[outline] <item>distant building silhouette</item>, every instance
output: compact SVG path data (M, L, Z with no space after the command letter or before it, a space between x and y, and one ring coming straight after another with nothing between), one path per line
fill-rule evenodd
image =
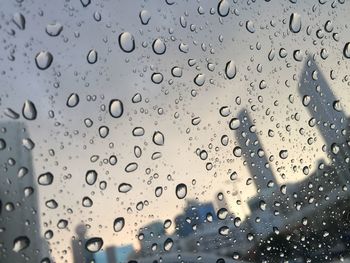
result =
M49 251L46 241L42 238L40 228L40 217L38 202L38 189L33 168L31 152L30 147L26 148L23 139L29 138L29 134L24 124L19 122L2 122L0 125L0 230L0 263L41 262L50 262Z
M93 254L88 252L85 248L86 234L86 226L82 224L81 224L76 227L76 232L77 236L73 239L72 243L73 255L74 263L88 263L93 262Z

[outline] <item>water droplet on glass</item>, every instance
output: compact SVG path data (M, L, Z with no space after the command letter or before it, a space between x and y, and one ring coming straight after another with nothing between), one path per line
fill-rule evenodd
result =
M242 151L241 147L237 146L233 149L233 153L235 157L241 157L242 155Z
M350 59L350 42L347 42L344 47L343 51L344 57Z
M132 172L133 172L138 168L138 164L134 162L131 163L130 163L125 167L125 171L129 173Z
M51 53L47 51L40 51L35 57L35 62L37 67L41 70L46 70L51 64L53 60L53 57Z
M279 155L281 159L285 159L288 158L288 151L286 150L281 150L279 153Z
M301 28L301 16L297 13L292 13L290 17L289 26L290 30L294 33L296 33L300 32Z
M115 219L113 224L113 228L115 232L120 232L124 227L125 223L125 219L123 217L119 217Z
M86 197L83 198L82 203L83 207L91 207L93 206L93 202L90 198L86 196Z
M39 175L38 179L38 183L41 185L51 185L53 181L54 177L52 173L48 172L44 173L40 175Z
M229 79L233 79L236 75L237 71L235 62L232 60L230 60L230 61L226 63L225 72L227 78Z
M85 180L88 185L92 185L96 182L98 174L97 173L95 170L89 170L87 172L86 171Z
M26 100L23 106L22 110L22 114L24 118L28 120L32 120L36 119L37 115L37 111L35 106L33 102L29 100Z
M229 126L231 130L235 130L239 128L240 126L240 120L236 118L232 118L229 124Z
M101 138L106 138L108 136L109 132L109 128L106 126L101 126L99 129L99 134Z
M87 250L92 253L96 253L97 252L102 248L103 244L103 239L99 237L94 237L87 240L85 246L86 250Z
M5 115L10 118L13 119L18 119L20 115L16 112L10 108L6 108L4 111L4 115Z
M50 36L55 37L59 35L62 31L63 30L63 26L60 23L56 22L55 23L51 23L46 26L46 33Z
M182 199L186 197L187 193L187 188L186 184L181 183L177 185L176 188L176 194L177 198Z
M145 132L144 130L145 129L141 127L137 127L133 129L132 134L135 136L143 136Z
M52 209L56 209L58 207L58 203L53 199L51 199L47 201L46 200L45 204L47 208Z
M128 32L124 32L119 35L119 43L120 47L124 52L128 53L132 52L135 48L135 41L133 35L132 35Z
M223 227L220 227L218 232L219 232L220 235L224 236L228 236L229 234L229 227L225 226L221 226Z
M21 30L24 30L25 28L25 17L20 13L15 13L13 16L13 21L17 27Z
M153 73L151 77L151 80L156 84L160 84L163 80L163 75L160 73Z
M30 150L31 150L35 147L35 143L29 138L23 138L22 142L22 146L23 145L25 149Z
M87 59L87 60L89 64L93 64L97 62L98 56L98 54L96 50L92 49L88 52Z
M121 117L123 113L124 110L122 101L118 99L114 99L110 101L109 106L109 112L112 117L117 118Z
M182 75L182 69L178 67L176 67L176 66L172 68L171 72L174 77L181 77Z
M91 0L80 0L80 1L83 6L83 7L87 7L89 4L90 6Z
M67 106L72 108L73 107L77 106L79 102L79 98L78 94L74 93L71 93L68 98L66 104Z
M217 10L219 15L222 17L224 17L228 15L230 10L230 4L228 0L221 0L218 4Z
M249 31L247 32L254 33L255 31L254 23L250 20L249 19L246 23L246 29Z
M173 240L171 238L167 238L164 243L164 250L166 251L170 251L173 245Z
M160 187L156 187L155 191L155 195L156 197L160 197L161 196L163 192L163 188L159 186Z
M132 98L132 102L134 103L138 103L142 101L142 97L140 93L136 93Z
M331 146L331 150L333 154L338 154L340 150L340 147L335 143L334 142Z
M127 183L121 183L118 187L118 191L122 193L126 193L130 191L132 189L132 185Z
M164 42L160 39L159 38L157 39L153 42L152 46L154 53L158 54L159 55L164 54L166 50L166 46Z
M153 135L153 142L157 145L161 146L164 145L164 136L160 131L156 131Z
M205 82L205 78L206 80L205 74L198 74L194 79L194 83L199 86L202 86Z
M20 236L16 238L15 238L13 242L13 246L12 250L17 253L29 247L30 243L30 239L26 236Z
M151 16L150 12L146 10L142 10L139 14L139 19L140 17L141 22L143 25L147 25L149 22L151 18Z
M343 111L342 110L341 104L339 100L337 100L333 102L333 109L339 112Z

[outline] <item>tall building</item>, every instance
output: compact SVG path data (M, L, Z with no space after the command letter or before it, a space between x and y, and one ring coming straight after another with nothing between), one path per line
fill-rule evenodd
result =
M335 160L342 162L344 161L345 156L349 156L349 147L346 142L349 138L349 134L347 134L347 129L348 121L344 113L341 108L341 103L335 96L325 77L320 70L313 58L309 56L300 76L299 89L299 93L303 101L303 105L307 108L311 116L315 120L317 127L321 134L325 142L326 152Z
M29 134L24 124L19 122L4 122L0 124L0 251L0 263L27 262L50 262L48 246L45 240L41 237L38 201L38 190L35 173L33 169L31 151L32 145L28 138L30 138Z

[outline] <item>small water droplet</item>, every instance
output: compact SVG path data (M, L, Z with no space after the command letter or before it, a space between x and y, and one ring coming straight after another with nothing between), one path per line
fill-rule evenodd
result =
M247 28L248 32L253 33L255 32L255 28L254 23L250 20L249 19L246 23L246 30Z
M63 26L60 23L56 22L55 23L51 23L46 26L46 33L50 36L55 37L59 35L62 31L63 30Z
M241 157L242 155L242 151L241 147L237 146L233 149L233 153L235 157Z
M99 129L99 134L101 138L106 138L108 136L109 132L109 128L106 126L101 126Z
M163 80L163 75L160 73L153 73L151 77L151 80L156 84L160 84Z
M137 127L133 129L132 134L135 136L143 136L145 132L144 130L145 129L141 127Z
M285 159L288 158L288 151L286 150L281 150L279 153L279 155L281 159Z
M230 10L230 4L228 0L221 0L218 4L217 10L219 15L222 17L224 17L228 15Z
M19 13L15 13L13 16L13 21L17 27L21 30L24 30L25 28L25 16L24 18L23 14Z
M164 243L164 250L166 251L170 251L173 246L173 240L171 238L167 238Z

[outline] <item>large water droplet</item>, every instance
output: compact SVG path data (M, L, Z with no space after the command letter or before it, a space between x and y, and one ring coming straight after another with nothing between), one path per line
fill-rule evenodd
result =
M92 185L96 182L98 174L97 173L95 170L89 170L87 172L86 171L85 180L88 185Z
M164 136L160 131L156 131L153 135L153 142L157 145L161 146L164 145Z
M236 118L232 118L230 121L229 126L231 130L235 130L239 128L240 126L240 120Z
M160 84L163 80L163 75L160 73L153 73L151 77L151 80L156 84Z
M296 33L300 32L301 28L301 16L297 13L292 13L290 17L289 26L290 30L294 33Z
M233 149L233 153L235 157L241 157L242 155L242 151L241 147L237 146Z
M132 185L127 183L121 183L118 187L118 191L122 193L126 193L130 191L132 189Z
M135 136L143 136L145 132L144 130L145 129L141 127L137 127L133 129L132 134Z
M82 201L83 208L84 207L91 207L93 206L93 202L90 197L85 196Z
M33 102L29 100L26 100L23 106L22 110L22 114L25 119L30 120L35 120L37 116L37 111L35 106Z
M286 150L281 150L279 153L279 155L281 159L285 159L288 158L288 151Z
M113 228L115 232L119 232L124 228L125 224L125 219L123 217L119 217L115 219L113 224Z
M106 138L108 136L109 132L109 128L106 126L101 126L99 129L99 134L101 138Z
M166 46L164 42L160 39L159 38L157 39L153 42L152 46L154 53L158 54L159 55L164 54L166 50Z
M40 175L39 175L38 179L38 183L41 185L48 185L52 184L54 177L51 172L47 172L45 173L44 173Z
M246 30L247 28L248 32L253 33L255 32L255 28L254 23L250 20L249 19L246 23Z
M56 22L55 23L51 23L46 26L46 33L50 36L55 37L59 35L62 31L63 30L63 26L60 23Z
M230 61L226 63L225 72L227 78L229 79L233 79L236 75L237 72L235 62L231 60Z
M166 251L170 251L173 246L173 240L171 238L167 238L164 243L164 250Z
M182 199L186 197L187 193L187 188L186 184L182 183L178 184L176 187L176 192L175 190L177 198Z
M36 55L35 60L36 65L40 70L44 70L48 68L51 64L53 60L53 57L51 53L47 51L41 51Z
M88 52L87 59L88 63L92 64L96 63L98 58L98 54L96 50L92 49Z
M139 14L139 19L140 17L141 22L143 25L147 25L149 22L151 18L151 16L150 12L146 10L142 10Z
M70 94L67 100L66 105L69 107L73 107L77 106L79 102L79 98L78 94L74 93L73 93L71 94Z
M112 117L117 118L121 117L123 113L124 110L122 101L118 99L114 99L110 101L109 106L109 112Z
M13 242L13 246L12 250L17 253L29 247L30 243L30 239L26 236L20 236L16 238L15 238Z
M350 58L350 42L347 42L344 47L343 52L344 57L348 58L349 60Z
M119 35L119 43L120 47L123 51L128 53L132 52L135 48L135 41L133 35L128 32L124 32Z
M21 30L24 30L25 28L25 17L20 13L15 13L13 16L13 21L17 27Z
M131 163L130 163L125 167L125 171L129 173L132 172L133 172L138 168L138 164L134 162Z
M93 237L86 241L85 247L89 252L94 253L98 252L102 247L103 245L103 239L99 237Z
M198 74L194 79L194 83L199 86L202 86L205 82L205 78L206 80L205 74Z
M219 15L223 17L227 16L229 14L230 8L230 4L228 0L221 0L218 4L217 10Z

